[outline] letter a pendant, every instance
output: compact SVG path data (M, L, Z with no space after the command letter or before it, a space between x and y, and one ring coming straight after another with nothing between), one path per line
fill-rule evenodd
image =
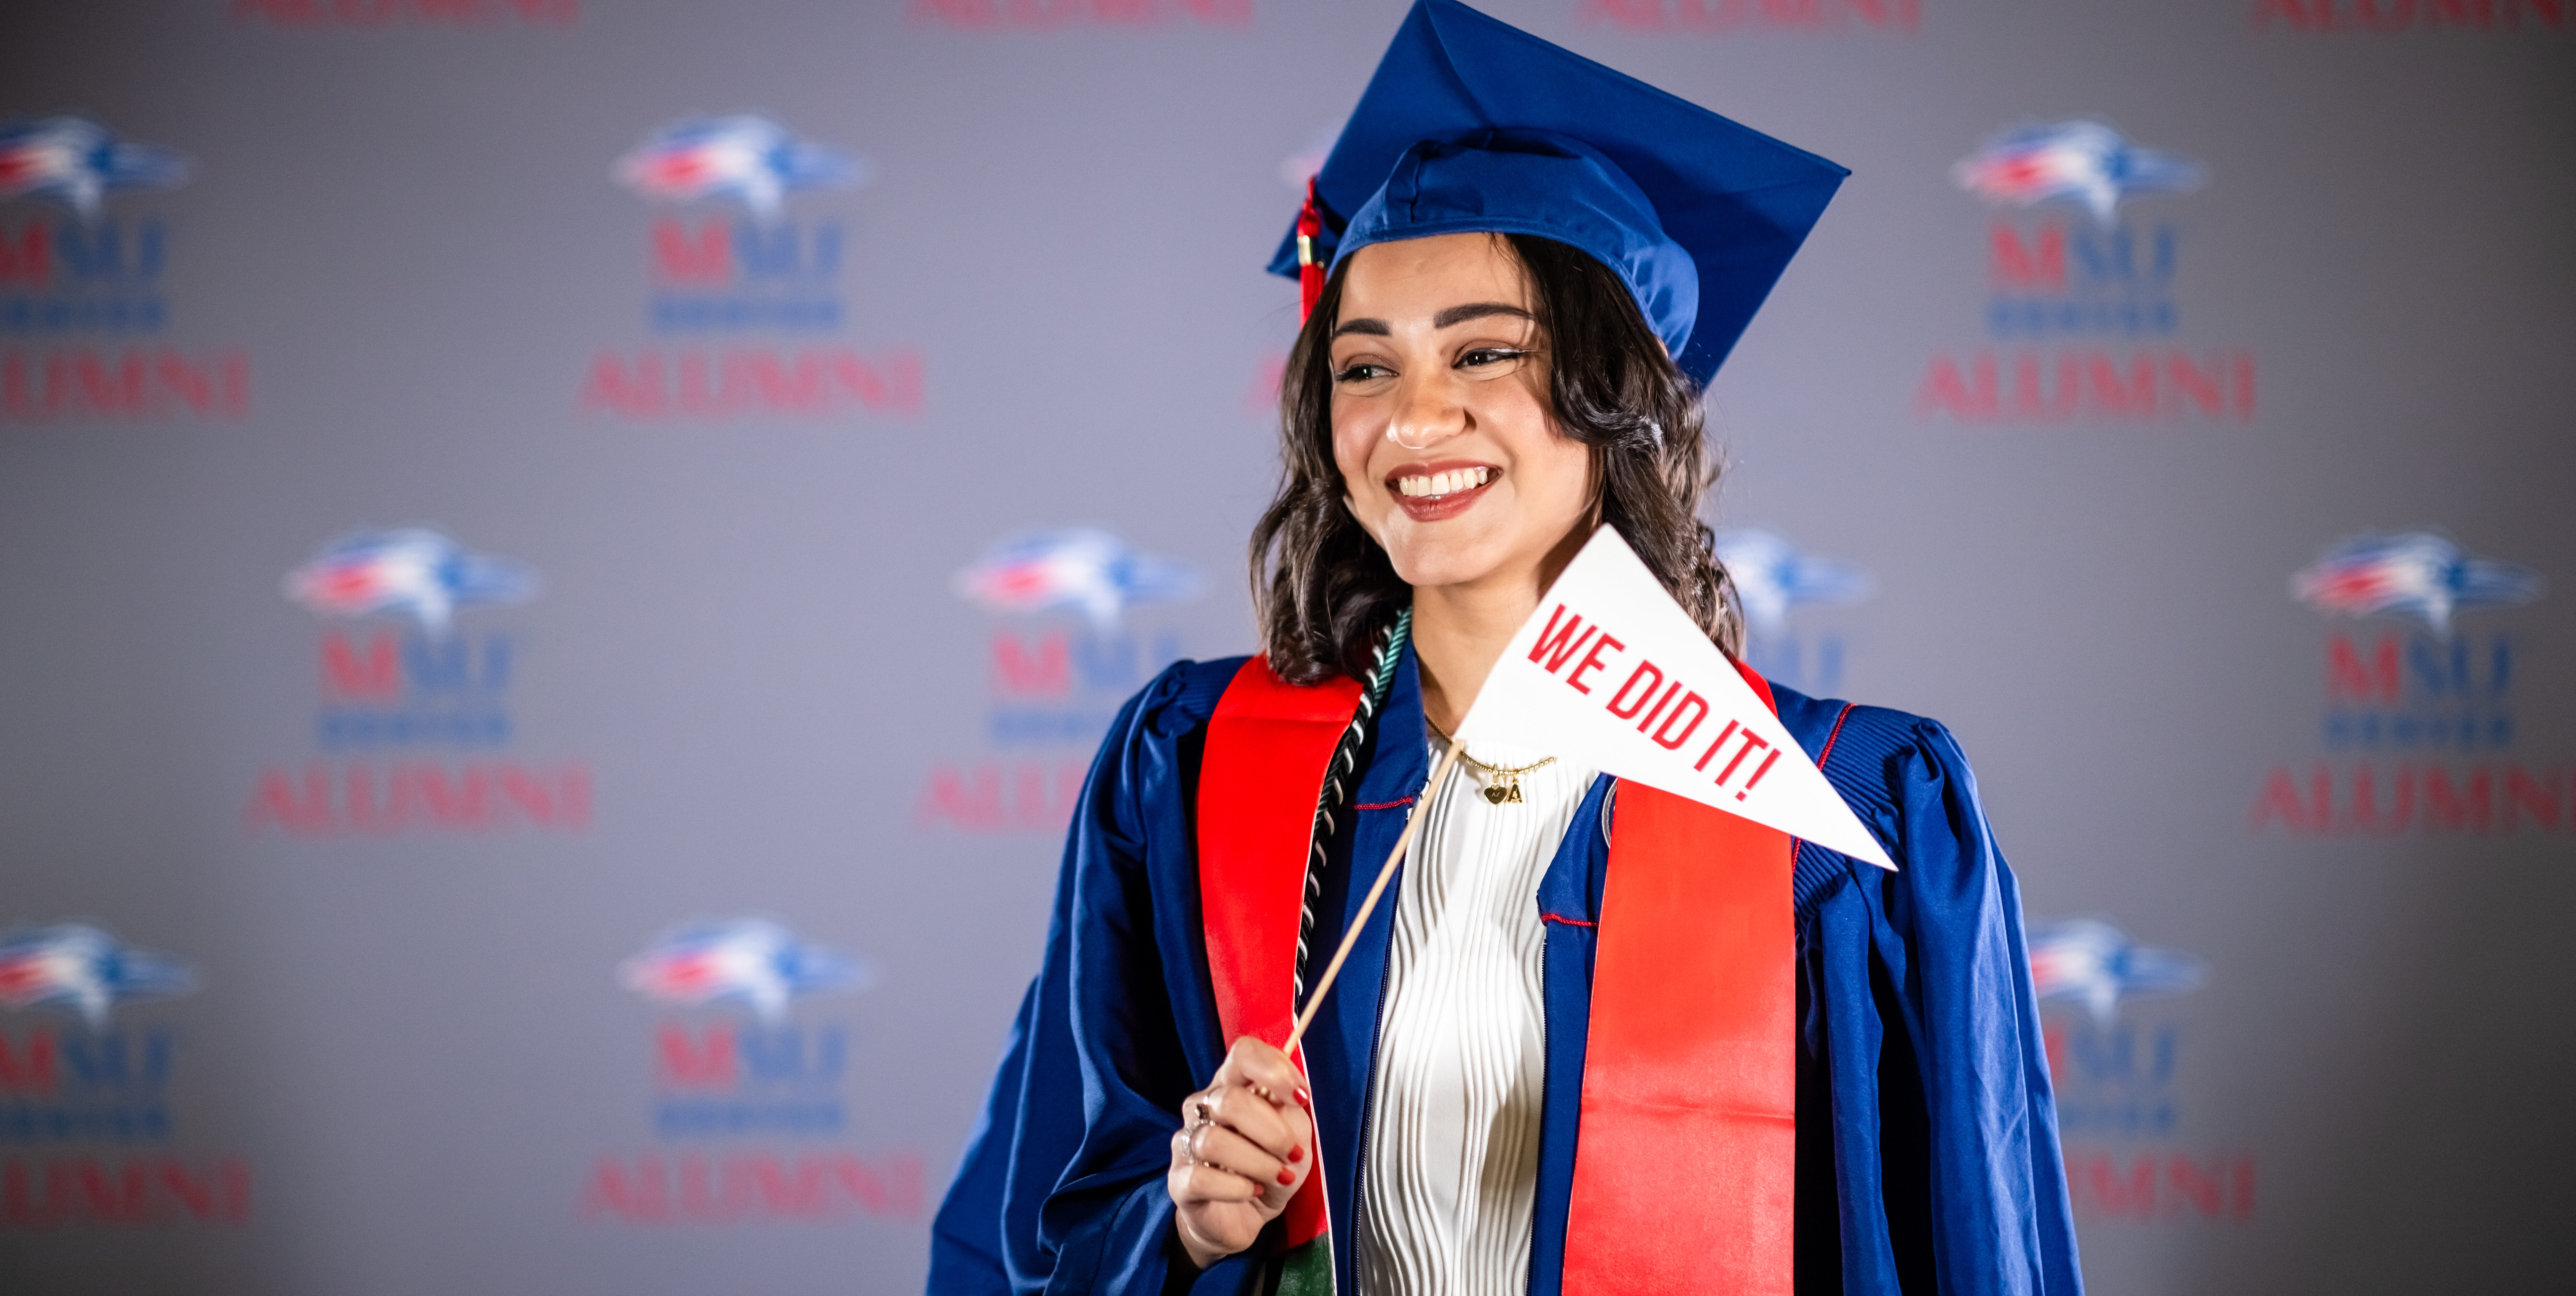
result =
M1506 775L1503 780L1484 789L1483 794L1491 804L1515 804L1524 803L1524 797L1516 777Z

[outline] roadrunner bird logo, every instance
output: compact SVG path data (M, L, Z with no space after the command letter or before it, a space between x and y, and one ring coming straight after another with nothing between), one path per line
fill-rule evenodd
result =
M2021 126L1999 134L1953 168L1953 177L1962 187L1995 204L2027 208L2051 200L2073 201L2085 207L2101 225L2111 225L2121 202L2139 193L2184 193L2203 186L2207 170L2197 162L2178 154L2136 147L2109 126L2085 119L2054 124Z
M98 217L108 191L175 187L187 178L190 165L178 153L121 139L99 124L74 115L0 125L0 200L31 196L60 202L88 221Z
M2545 585L2538 573L2511 563L2472 556L2445 537L2427 530L2397 534L2369 534L2348 539L2328 549L2318 562L2293 576L2292 594L2321 612L2356 617L2385 613L2416 617L2438 634L2448 637L2456 613L2469 608L2507 606L2535 602Z
M103 1028L114 1006L130 1000L176 997L194 991L198 982L192 966L174 957L129 947L99 928L79 923L65 923L0 935L0 1006L16 1009L43 1007L75 1013L95 1028Z
M865 989L874 976L864 962L804 941L782 925L762 918L698 923L671 932L622 966L619 978L626 987L658 1002L685 1005L732 1003L746 1007L766 1021L778 1022L793 999L815 994Z
M614 172L617 180L647 198L660 201L733 200L764 221L777 219L789 193L805 189L857 187L870 178L868 164L854 156L797 139L780 125L760 116L742 116L684 121L659 132L620 159Z
M2199 987L2205 980L2205 964L2189 954L2140 945L2110 924L2096 920L2082 919L2036 924L2029 929L2029 961L2037 999L2071 999L2083 1005L2096 1021L2106 1024L2115 1018L2119 1001L2130 995L2182 993Z
M354 618L385 612L408 616L432 634L445 633L458 609L468 605L519 602L533 596L537 582L533 571L512 560L470 553L448 537L424 528L355 533L329 544L309 562L291 572L283 583L285 596L324 616Z

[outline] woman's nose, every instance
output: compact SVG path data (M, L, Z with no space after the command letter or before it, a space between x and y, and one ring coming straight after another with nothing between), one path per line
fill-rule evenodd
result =
M1440 380L1444 374L1427 380L1407 378L1400 390L1386 435L1395 443L1409 450L1424 450L1466 430L1465 412L1451 384Z

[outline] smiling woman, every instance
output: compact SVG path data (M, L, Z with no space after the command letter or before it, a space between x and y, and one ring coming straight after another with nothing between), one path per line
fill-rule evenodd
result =
M1249 543L1263 653L1172 668L1128 705L1102 747L1073 824L1047 947L977 1134L937 1222L932 1291L1552 1296L1556 1293L2076 1293L2080 1283L2017 897L1956 744L1931 720L1797 694L1737 669L1897 862L1897 873L1586 767L1541 720L1450 739L1518 630L1598 525L1612 525L1713 644L1739 651L1737 615L1700 510L1712 481L1699 395L1820 214L1842 169L1442 0L1420 0L1318 176L1278 269L1298 276L1309 308L1282 383L1282 482Z

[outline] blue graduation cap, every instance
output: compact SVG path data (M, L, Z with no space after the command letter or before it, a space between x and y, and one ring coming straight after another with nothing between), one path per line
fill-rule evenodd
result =
M1849 171L1470 9L1456 0L1417 0L1312 185L1309 203L1268 269L1319 284L1324 270L1368 244L1457 232L1521 233L1556 239L1590 254L1621 276L1685 373L1703 385L1713 376Z

